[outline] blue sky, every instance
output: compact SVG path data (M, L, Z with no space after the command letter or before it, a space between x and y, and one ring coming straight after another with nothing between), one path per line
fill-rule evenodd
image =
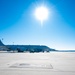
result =
M0 0L0 39L3 38L3 40L2 40L4 44L13 44L14 41L14 44L18 44L31 45L46 45L52 48L61 50L66 49L68 50L75 49L75 0ZM42 3L48 8L50 13L48 17L48 21L47 19L43 24L43 27L41 27L40 22L35 18L34 13L36 7L41 5Z

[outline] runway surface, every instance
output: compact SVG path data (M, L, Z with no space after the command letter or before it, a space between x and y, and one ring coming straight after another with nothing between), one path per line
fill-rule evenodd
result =
M0 52L0 75L75 75L75 52L58 52L42 53L14 53Z

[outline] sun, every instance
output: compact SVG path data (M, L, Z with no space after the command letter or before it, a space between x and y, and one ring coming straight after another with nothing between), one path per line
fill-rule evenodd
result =
M42 25L45 19L46 20L48 17L49 12L47 8L44 6L39 6L41 7L37 7L35 11L35 16L41 23Z

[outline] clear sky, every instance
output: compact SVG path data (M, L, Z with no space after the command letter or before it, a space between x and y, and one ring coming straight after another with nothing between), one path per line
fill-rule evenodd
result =
M14 41L14 44L35 45L46 45L52 48L61 50L65 49L69 49L70 50L75 49L75 0L0 0L0 39L3 38L3 40L2 40L4 44L8 45L9 44L13 44ZM39 21L35 18L34 13L36 7L42 5L40 4L44 4L49 10L49 14L48 19L44 22L42 28Z

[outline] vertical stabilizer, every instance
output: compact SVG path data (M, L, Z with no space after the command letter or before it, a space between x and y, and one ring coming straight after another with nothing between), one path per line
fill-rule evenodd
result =
M0 39L0 46L4 46L4 45Z

